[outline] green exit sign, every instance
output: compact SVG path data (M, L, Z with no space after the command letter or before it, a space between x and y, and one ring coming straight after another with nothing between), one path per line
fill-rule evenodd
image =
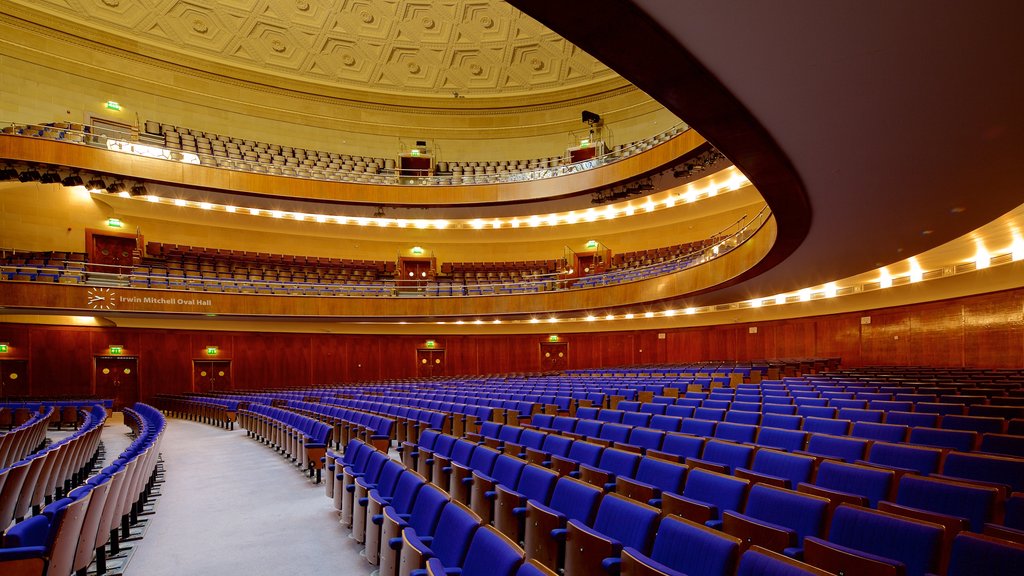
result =
M123 346L119 345L110 345L109 348L109 354L114 355L119 355L123 354Z
M109 218L107 221L107 226L114 228L123 228L123 223L120 219L116 218Z
M206 354L209 355L214 356L218 354L218 347L216 346L207 346L206 349Z
M6 343L0 343L0 353L8 353L9 351L9 345Z
M550 335L549 338L549 342L558 342L559 340L559 336L557 335Z
M105 104L106 109L116 111L120 111L122 108L118 102L114 101L107 101Z
M427 348L431 349L436 348L436 342L433 340L427 340L425 343L426 348Z
M586 242L586 248L590 249L594 249L598 247L598 242L595 240L590 240Z

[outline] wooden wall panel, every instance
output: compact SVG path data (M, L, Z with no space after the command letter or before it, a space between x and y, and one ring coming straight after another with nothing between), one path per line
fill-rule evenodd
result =
M415 376L415 350L430 337L446 350L446 374L492 374L540 370L539 346L549 334L433 337L417 336L249 333L0 324L0 340L11 344L6 358L28 358L31 395L89 395L92 390L93 356L105 353L111 343L125 346L125 354L139 357L140 397L145 400L159 393L191 392L193 358L205 358L206 345L219 346L218 359L231 359L234 389L343 383ZM632 364L677 363L705 360L754 360L770 358L826 356L842 358L844 366L913 364L1005 368L1024 368L1024 288L1010 291L897 308L748 324L612 333L559 334L569 345L569 367L582 369ZM861 316L871 317L871 324L861 324ZM749 326L757 326L758 333L750 334Z

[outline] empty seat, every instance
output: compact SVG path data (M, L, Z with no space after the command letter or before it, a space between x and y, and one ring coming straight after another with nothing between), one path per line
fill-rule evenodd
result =
M908 443L917 444L962 451L971 451L978 441L978 434L972 431L950 430L922 427L915 427L911 429Z
M528 559L536 560L553 571L559 567L559 545L551 538L552 530L564 529L569 520L575 520L587 524L593 521L602 494L601 490L573 478L561 477L556 484L548 505L531 500L526 503L524 547Z
M458 567L462 565L471 541L481 522L477 516L458 502L449 502L441 512L435 528L431 534L421 534L412 526L407 527L402 531L401 564L403 573L424 568L428 558L434 558L444 566Z
M807 564L770 551L754 545L741 556L737 570L736 576L832 576L831 573Z
M893 485L895 476L894 471L827 460L820 464L814 482L814 486L838 493L857 496L866 500L872 507L877 506L878 501L889 498ZM829 497L828 495L812 490L805 484L802 491Z
M463 562L456 565L447 564L438 557L430 558L427 563L427 574L442 576L454 572L463 576L513 576L524 559L523 551L512 541L490 526L483 526L474 533Z
M666 514L676 514L696 522L705 524L713 529L721 526L721 513L726 510L738 510L742 508L750 482L744 479L729 476L701 469L694 469L689 472L683 494L663 492L662 510Z
M620 553L625 546L645 553L651 549L660 514L658 509L615 494L609 494L603 498L592 526L574 519L568 521L564 536L566 549L564 568L565 576L580 576L597 574L602 571L614 573L620 561ZM556 538L563 535L563 531L557 530L551 534Z
M864 574L899 574L901 565L907 576L924 576L930 573L938 573L942 542L943 530L939 525L912 520L894 515L842 504L836 509L830 524L827 541L811 536L805 539L805 561L833 573Z
M802 557L805 536L820 536L824 530L830 501L823 498L762 484L757 484L751 487L743 513L729 511L723 512L723 530L747 542L796 558Z
M1000 492L997 488L906 474L899 480L896 503L900 505L966 519L972 531L981 532L987 522L991 522L1003 504Z
M737 477L749 479L754 482L762 482L785 488L796 488L800 483L809 482L814 472L816 463L815 459L809 456L794 454L767 449L763 449L756 452L750 469L740 468L736 469L735 473Z
M1024 490L1024 459L1005 456L952 452L947 455L942 468L942 475L1006 485L1013 491L1019 491Z
M874 442L870 448L867 463L900 469L911 470L922 475L937 473L942 456L942 451L936 448L880 442Z
M756 443L761 446L765 446L791 452L802 450L805 448L809 433L794 429L790 430L778 428L764 427L760 427L758 433Z
M986 576L990 575L1019 573L1024 562L1024 545L993 537L977 534L961 533L954 539L951 549L947 576Z
M625 548L622 553L622 573L648 576L659 575L715 576L733 574L739 555L741 540L684 519L675 517L667 517L661 521L650 555L632 547Z

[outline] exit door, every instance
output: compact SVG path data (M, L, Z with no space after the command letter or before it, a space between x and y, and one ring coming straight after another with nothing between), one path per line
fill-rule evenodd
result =
M421 288L427 286L428 282L434 279L434 263L432 258L412 258L402 257L399 263L399 286L409 288Z
M443 376L445 373L445 353L443 349L417 349L417 376L422 377Z
M102 234L87 232L87 250L89 262L95 266L90 266L90 271L101 272L120 273L116 266L131 267L134 261L134 254L137 249L137 238L133 235L122 235Z
M2 372L2 380L0 380L0 398L5 399L12 398L29 397L28 360L9 360L0 360L0 372Z
M540 345L540 365L542 371L562 371L568 368L568 342L542 342Z
M95 358L94 394L103 399L113 399L113 410L119 410L126 406L131 407L138 399L138 361L136 357L125 357L99 356Z
M218 361L194 360L194 366L193 391L199 393L204 393L222 391L227 390L231 388L231 375L230 368L231 362L222 360Z

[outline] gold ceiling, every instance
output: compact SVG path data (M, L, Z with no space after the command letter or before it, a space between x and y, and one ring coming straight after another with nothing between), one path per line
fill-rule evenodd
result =
M584 93L587 86L623 80L605 66L536 21L499 0L4 0L6 11L35 22L152 57L168 59L181 55L175 62L202 66L202 61L249 79L254 72L359 91L430 96L497 97L573 89Z

